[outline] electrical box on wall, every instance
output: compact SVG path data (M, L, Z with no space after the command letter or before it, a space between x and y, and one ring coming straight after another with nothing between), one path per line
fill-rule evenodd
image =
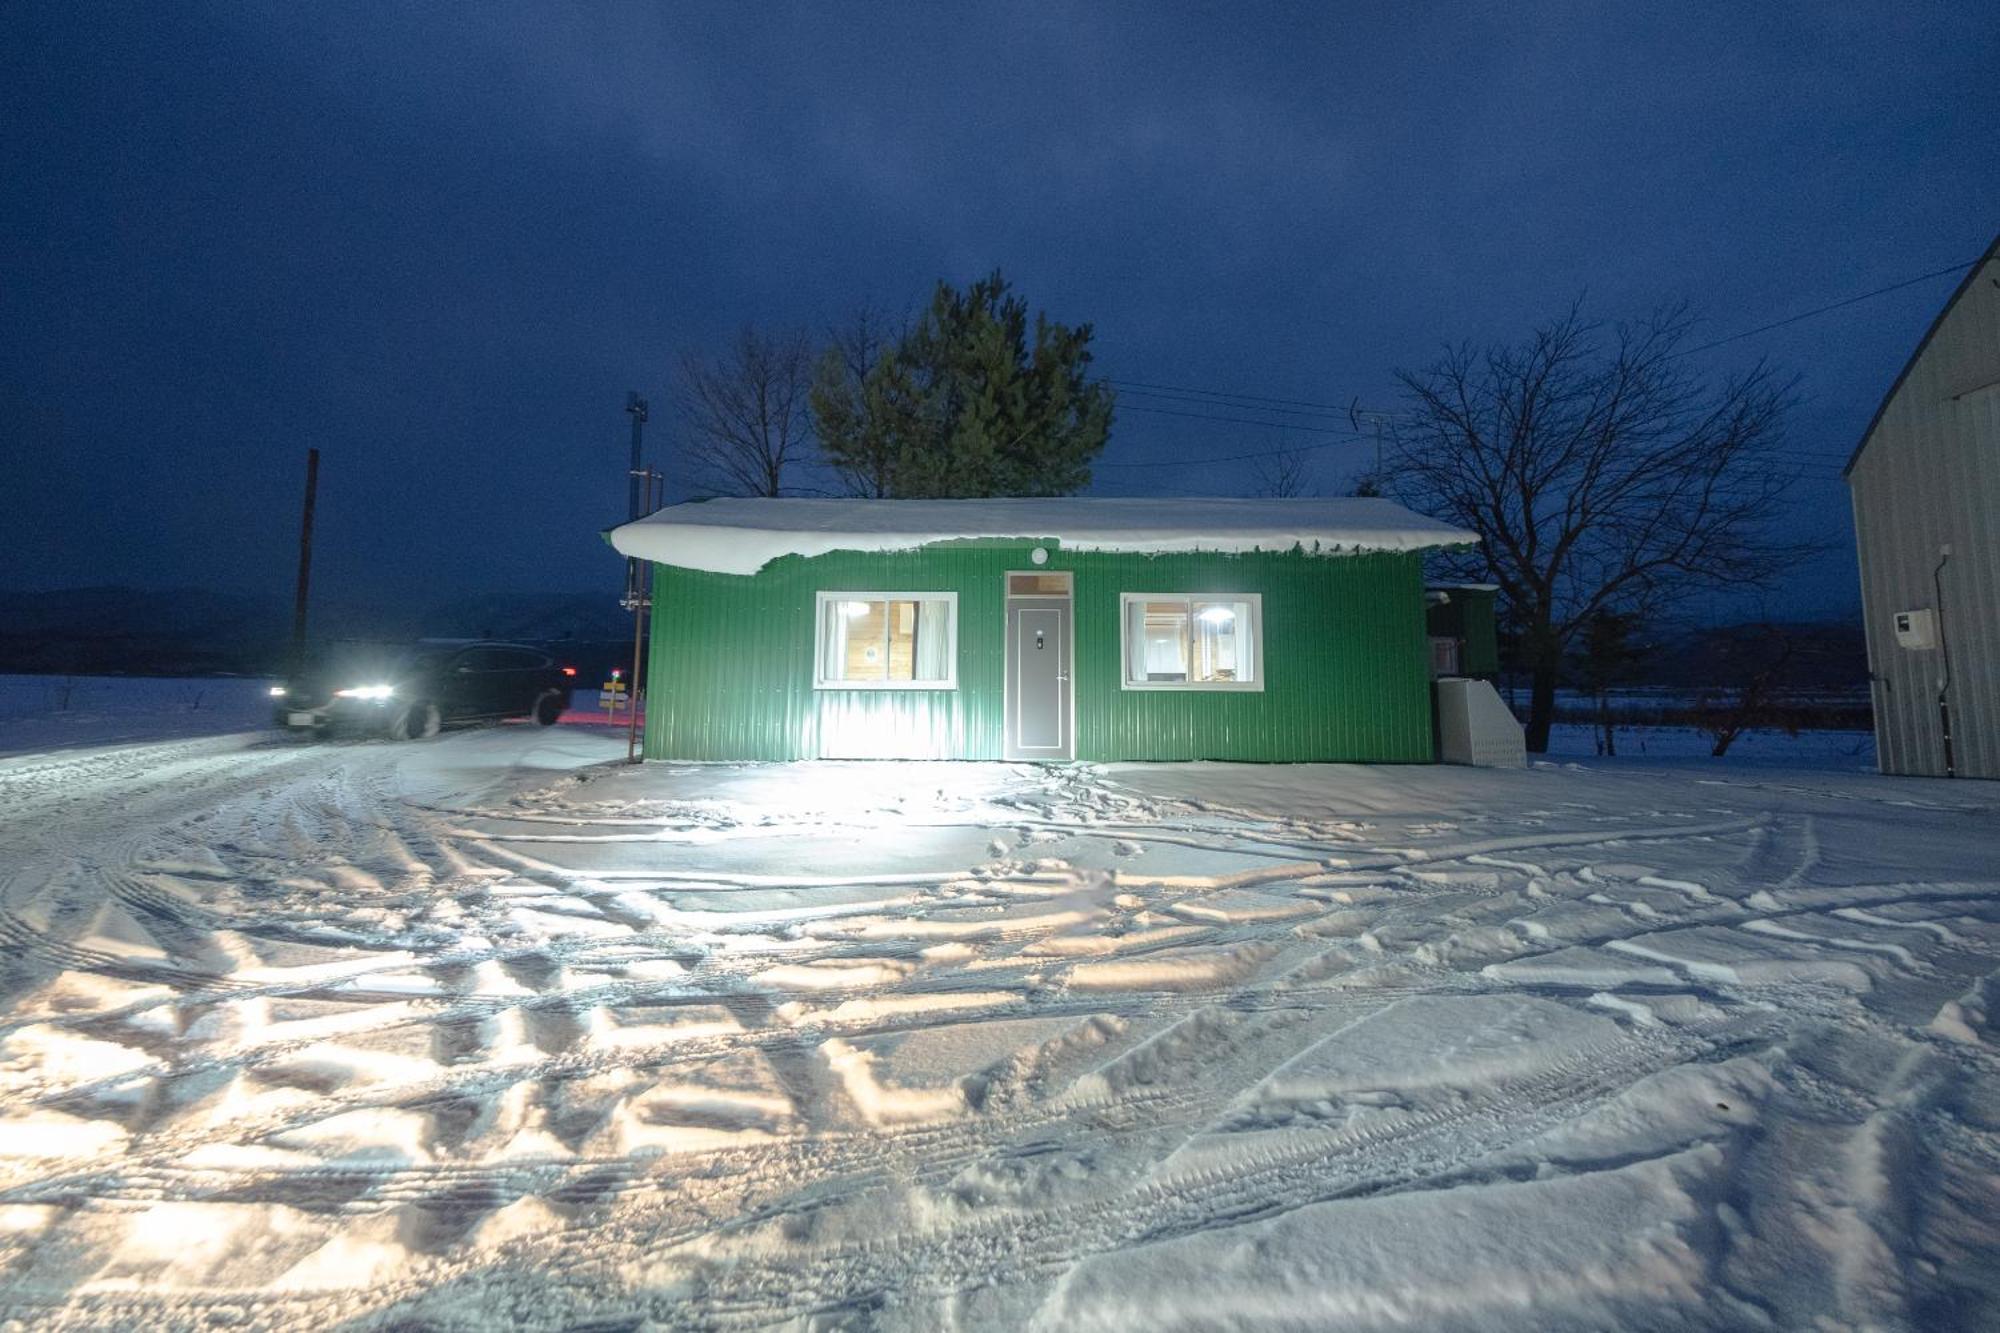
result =
M1893 617L1897 644L1904 649L1927 650L1937 648L1937 621L1935 609L1919 609L1899 612Z

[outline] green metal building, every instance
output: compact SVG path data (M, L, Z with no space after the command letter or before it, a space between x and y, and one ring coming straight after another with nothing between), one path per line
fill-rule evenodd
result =
M607 534L619 552L652 563L652 612L645 694L645 756L689 760L868 758L1430 762L1434 749L1422 552L1475 538L1383 500L1147 500L1066 498L941 501L726 499L672 506Z

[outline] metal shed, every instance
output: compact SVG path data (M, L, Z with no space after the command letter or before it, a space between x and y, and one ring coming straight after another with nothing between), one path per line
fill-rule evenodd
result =
M1845 469L1853 507L1880 770L1884 773L2000 777L2000 243L1999 237L1950 298L1887 394Z
M619 552L654 562L645 749L647 758L753 760L861 757L1130 760L1345 760L1430 762L1433 744L1422 556L1431 547L1468 544L1476 538L1380 499L1163 501L1068 498L971 501L728 499L674 506L608 533Z

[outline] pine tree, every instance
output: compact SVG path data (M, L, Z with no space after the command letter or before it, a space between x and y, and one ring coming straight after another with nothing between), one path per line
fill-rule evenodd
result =
M829 350L811 397L817 431L829 464L864 492L909 498L1063 495L1089 485L1090 465L1108 439L1114 398L1108 386L1088 380L1090 325L1064 326L1037 313L1030 331L1028 306L997 271L962 292L941 281L925 314L861 373L853 357Z

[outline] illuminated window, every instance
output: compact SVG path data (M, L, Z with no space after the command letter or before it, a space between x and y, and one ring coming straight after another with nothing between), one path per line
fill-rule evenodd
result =
M956 593L922 592L820 592L817 596L817 634L816 689L956 689Z
M1212 690L1261 690L1261 597L1257 594L1173 594L1127 593L1120 595L1125 689Z

